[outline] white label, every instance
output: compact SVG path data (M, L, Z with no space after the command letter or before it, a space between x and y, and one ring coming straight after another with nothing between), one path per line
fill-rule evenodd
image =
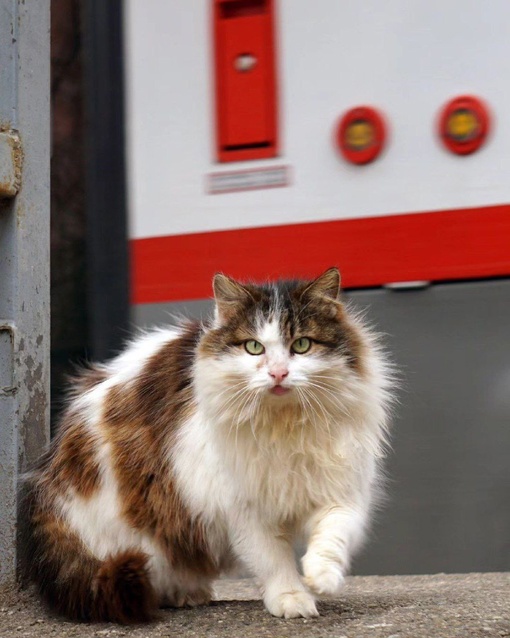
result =
M280 167L260 168L249 170L234 171L218 173L212 173L208 175L208 194L217 194L250 190L280 187L287 186L289 182L288 177L288 166L278 166Z

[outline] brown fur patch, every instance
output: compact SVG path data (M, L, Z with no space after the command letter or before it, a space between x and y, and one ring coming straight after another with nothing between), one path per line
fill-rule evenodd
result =
M351 368L361 376L364 376L366 371L365 362L366 345L360 332L348 317L345 309L342 305L340 310L337 311L337 317L341 324L346 346L346 357Z
M111 446L113 461L123 505L123 513L130 525L153 536L166 553L172 565L212 577L218 574L218 566L209 551L205 530L200 520L193 519L177 491L166 455L170 449L169 443L182 422L193 410L191 367L197 342L201 333L200 324L190 324L180 337L166 344L147 362L138 378L130 386L112 388L106 400L105 413L105 431Z
M34 469L39 484L38 491L50 495L58 492L61 487L72 486L79 496L87 497L91 496L99 486L99 466L96 459L97 444L95 439L85 426L84 417L71 404L61 415L56 435L51 444L50 448L39 460L37 465ZM107 378L105 370L92 367L81 372L74 380L69 394L71 399L75 398L92 389Z
M91 365L91 366L81 369L76 375L69 377L70 389L70 394L72 398L92 389L108 378L108 374L105 368Z
M63 485L72 486L80 496L87 497L91 496L99 486L99 467L96 460L97 444L92 435L85 429L82 417L69 409L63 417L59 434L53 444L47 460L44 475L45 482L52 484L57 488Z
M326 355L328 351L332 353L341 353L353 371L361 375L364 373L363 358L365 345L359 331L350 319L343 303L323 297L316 297L307 301L307 311L299 322L299 333L309 337L315 340L315 347L321 347Z

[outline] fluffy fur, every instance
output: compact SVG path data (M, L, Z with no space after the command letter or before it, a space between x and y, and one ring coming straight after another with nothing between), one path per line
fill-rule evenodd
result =
M189 323L143 335L111 362L84 372L76 382L56 440L30 481L30 509L33 550L32 575L41 592L56 610L75 619L135 622L149 619L160 605L194 605L209 602L212 580L239 560L261 581L265 605L272 615L289 618L316 616L315 596L337 594L353 555L362 541L379 482L379 467L385 445L390 388L389 372L374 337L339 299L339 272L332 268L313 282L283 281L261 286L243 285L221 274L214 278L216 313L210 324ZM300 574L292 547L298 542L307 544ZM247 350L254 339L264 351L253 355Z

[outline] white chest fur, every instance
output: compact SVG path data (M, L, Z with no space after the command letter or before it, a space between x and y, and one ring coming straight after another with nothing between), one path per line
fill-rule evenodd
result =
M178 483L188 504L195 513L204 516L212 522L233 509L248 508L255 510L269 522L302 521L318 509L328 505L348 501L352 492L364 491L364 483L368 486L373 476L375 461L345 426L344 432L327 432L328 440L321 440L311 432L313 424L301 423L292 428L275 432L268 430L254 430L247 424L232 431L209 424L197 414L188 421L181 430L178 445L173 449L172 458Z

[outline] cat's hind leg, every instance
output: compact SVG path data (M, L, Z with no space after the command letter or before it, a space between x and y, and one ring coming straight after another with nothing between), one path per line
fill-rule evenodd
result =
M165 591L161 597L161 607L195 607L209 604L213 595L211 578L203 578L187 575L180 570L176 572L170 572L170 582L165 586Z
M29 568L31 577L36 583L42 596L55 611L72 619L82 621L103 622L107 621L125 624L147 621L153 617L158 605L157 596L151 581L148 565L148 556L137 548L127 549L110 554L102 561L91 553L64 520L51 511L36 506L31 517L31 543L32 555Z
M165 608L172 607L180 608L181 607L193 607L207 605L209 604L212 598L212 590L209 586L192 590L176 589L162 598L161 607Z
M200 606L209 604L212 598L212 589L210 585L209 586L205 585L205 586L196 588L185 593L184 601L183 605L190 607Z

